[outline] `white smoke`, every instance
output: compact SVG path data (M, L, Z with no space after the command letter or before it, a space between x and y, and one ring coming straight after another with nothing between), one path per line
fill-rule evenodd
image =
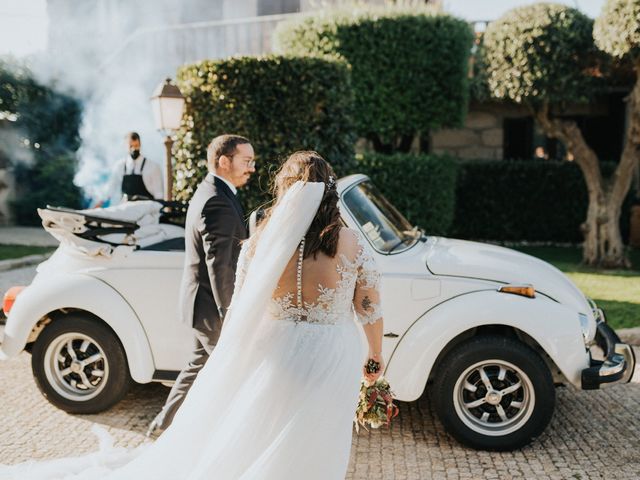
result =
M182 2L166 0L139 0L135 2L95 0L80 3L74 0L48 0L49 30L49 43L47 51L35 58L32 63L34 73L39 81L80 99L83 105L82 125L80 130L81 146L78 152L78 168L74 183L82 188L87 198L95 201L108 198L108 182L114 163L128 154L124 136L131 130L141 135L143 155L162 166L165 160L163 137L155 128L150 102L152 91L167 77L175 78L177 64L164 61L160 42L165 26L205 19L217 20L220 16L224 0L193 0Z

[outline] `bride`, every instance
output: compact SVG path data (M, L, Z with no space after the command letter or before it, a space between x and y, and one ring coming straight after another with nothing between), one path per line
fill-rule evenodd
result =
M107 449L84 457L35 462L0 468L0 479L76 479L85 478L130 479L194 479L343 480L350 456L352 425L362 374L375 381L385 367L381 358L382 324L379 289L379 274L357 232L341 226L334 172L329 164L315 152L302 151L292 154L275 177L276 200L255 233L242 247L237 268L235 294L218 344L191 389L170 427L152 444L144 445L135 450ZM362 366L371 359L381 364L378 373L368 373ZM366 356L357 323L361 323L368 342L369 352Z

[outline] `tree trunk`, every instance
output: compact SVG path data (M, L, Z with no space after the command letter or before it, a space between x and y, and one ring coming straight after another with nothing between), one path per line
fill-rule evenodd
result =
M534 111L535 117L547 135L561 141L568 152L572 154L583 174L587 187L589 202L586 221L580 226L584 236L583 253L583 261L586 265L609 268L630 268L630 263L626 254L619 226L621 207L630 187L633 174L637 165L640 148L640 80L637 80L629 99L630 120L622 157L612 177L607 181L603 180L596 154L588 145L577 125L574 121L555 119L550 117L548 104L544 104L541 109ZM635 70L640 73L639 64Z

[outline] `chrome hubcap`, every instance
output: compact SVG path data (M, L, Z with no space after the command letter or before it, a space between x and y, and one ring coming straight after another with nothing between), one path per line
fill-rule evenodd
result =
M475 432L490 436L502 436L516 431L524 425L532 415L535 404L535 393L529 377L518 367L504 360L486 360L475 364L466 369L459 377L455 385L453 393L454 406L457 414L461 421Z
M96 340L84 334L75 332L64 334L56 338L48 347L45 353L45 374L49 383L60 396L73 401L84 401L92 399L102 391L107 381L109 373L109 364L103 349Z

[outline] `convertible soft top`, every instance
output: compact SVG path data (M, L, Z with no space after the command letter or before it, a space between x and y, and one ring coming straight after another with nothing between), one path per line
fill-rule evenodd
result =
M166 223L167 218L173 215L176 206L154 201L138 201L124 203L113 207L94 209L76 210L50 206L38 210L44 229L62 243L91 256L111 256L115 248L123 247L134 248L146 248L175 239L184 238L184 230L181 226L171 223Z

